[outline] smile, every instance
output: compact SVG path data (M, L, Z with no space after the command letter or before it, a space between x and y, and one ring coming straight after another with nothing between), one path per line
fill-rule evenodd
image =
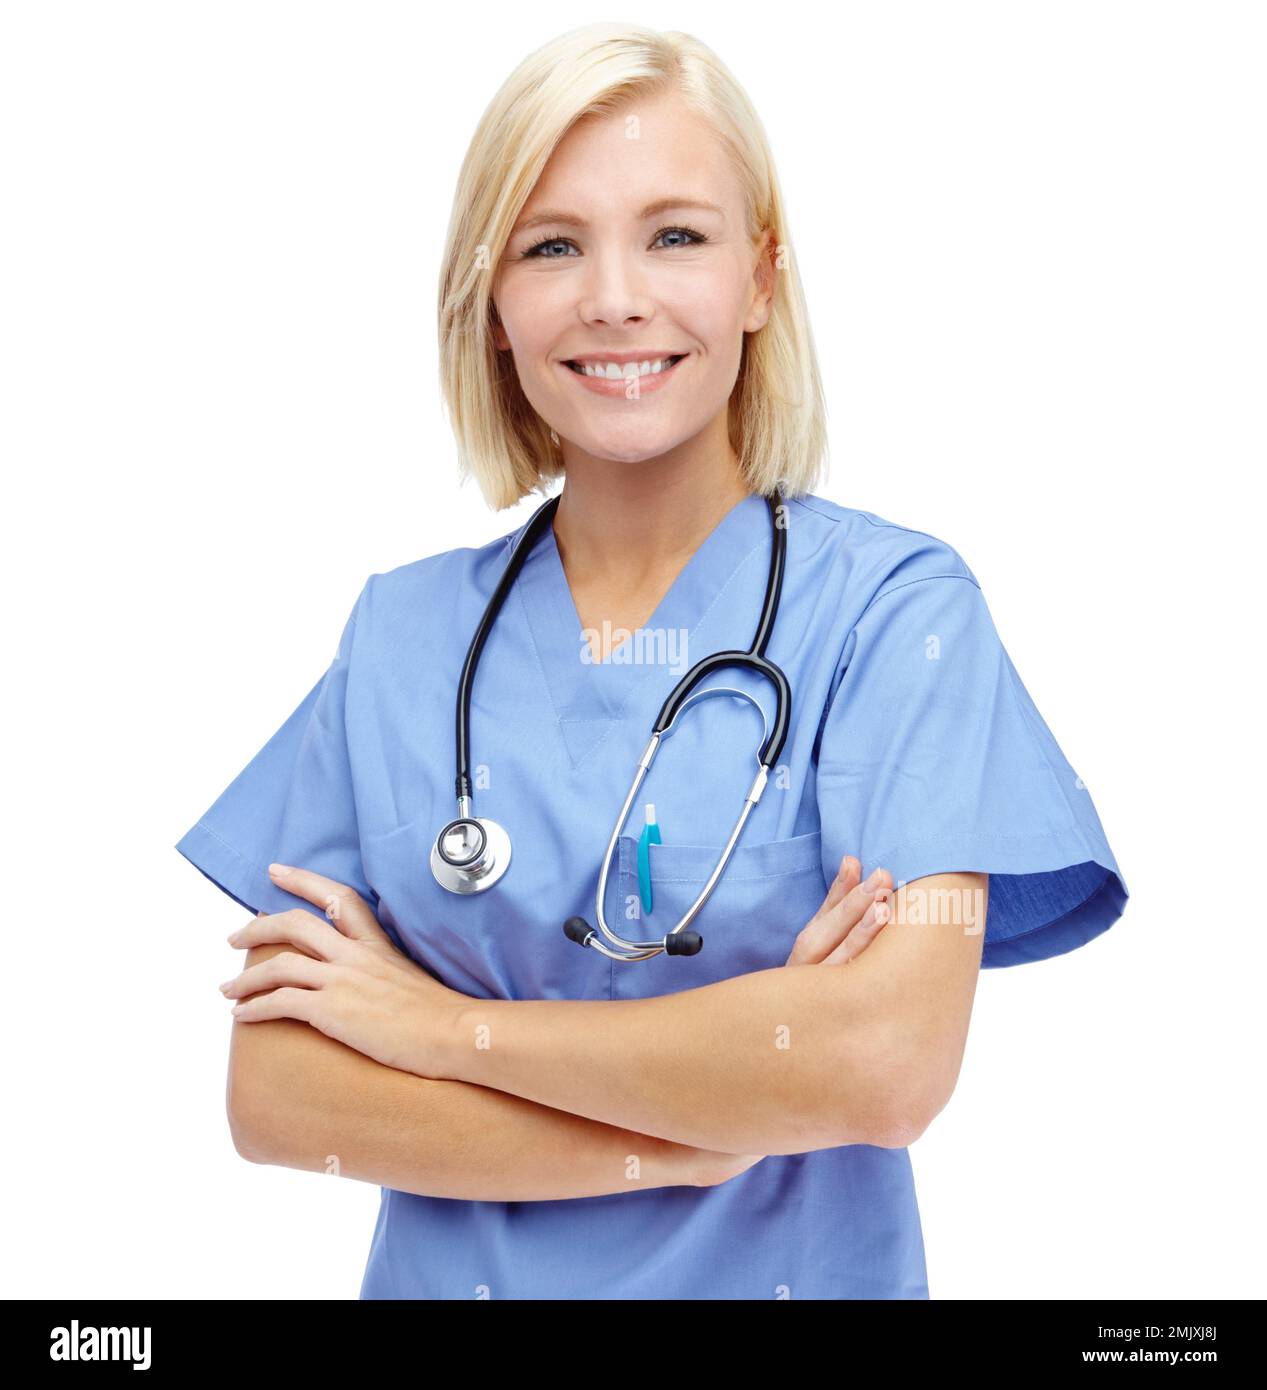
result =
M580 385L599 394L611 396L625 396L630 380L638 380L637 394L640 396L659 389L674 377L679 366L690 354L680 354L664 358L625 363L601 362L581 364L573 361L561 363Z

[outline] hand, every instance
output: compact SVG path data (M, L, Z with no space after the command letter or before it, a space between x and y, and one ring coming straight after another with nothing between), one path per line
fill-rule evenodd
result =
M433 1076L445 1036L466 996L446 987L396 948L356 890L307 870L274 865L270 870L273 881L290 893L323 907L335 931L302 907L272 915L262 914L228 938L239 949L285 941L300 949L280 952L244 970L220 987L227 997L240 999L232 1014L242 1023L281 1018L299 1019L381 1063L422 1076Z
M703 1187L720 1185L750 1168L766 1155L739 1155L716 1151L696 1149L691 1159L692 1185Z
M785 964L792 965L819 963L829 965L846 964L864 951L890 918L891 875L883 868L876 869L866 883L860 883L862 865L854 856L846 855L842 860L838 874L819 909L801 931Z

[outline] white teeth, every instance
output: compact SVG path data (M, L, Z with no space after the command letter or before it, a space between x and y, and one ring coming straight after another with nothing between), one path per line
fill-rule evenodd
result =
M616 363L596 364L585 364L582 369L585 375L593 377L603 377L607 379L617 379L659 373L671 364L671 357L654 361L644 361L640 364L632 362L621 365Z

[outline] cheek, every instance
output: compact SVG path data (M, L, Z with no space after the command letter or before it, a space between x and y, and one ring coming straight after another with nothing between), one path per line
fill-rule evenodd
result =
M552 343L558 341L557 325L562 321L557 287L552 293L548 275L539 277L524 276L520 279L512 279L504 285L496 303L503 330L518 365L526 365L546 360Z
M741 300L732 281L728 280L724 284L691 294L689 298L680 298L670 311L675 322L693 339L701 345L709 361L708 366L732 371L737 369L742 349L743 322L747 304Z

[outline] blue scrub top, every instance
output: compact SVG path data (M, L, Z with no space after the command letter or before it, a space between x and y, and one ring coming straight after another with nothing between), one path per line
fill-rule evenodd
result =
M434 835L454 814L454 697L467 646L519 531L477 548L457 548L368 577L330 665L282 726L176 846L207 876L251 912L313 907L270 883L266 865L275 860L313 869L359 890L400 948L454 989L478 998L631 999L687 989L782 964L847 852L890 871L895 885L945 871L981 871L991 875L983 967L1008 967L1072 951L1121 916L1129 894L1085 784L1066 760L1003 648L977 580L955 550L936 538L812 495L788 501L788 559L780 611L767 652L792 684L792 722L783 754L718 886L694 924L706 941L699 956L619 964L567 941L561 926L574 913L593 921L593 895L606 843L659 709L687 665L718 649L749 648L765 591L771 541L767 502L755 494L734 505L696 551L645 627L677 635L656 651L627 642L603 664L592 663L550 527L537 540L487 640L473 688L470 732L476 811L508 829L514 851L508 874L487 893L458 897L438 887L428 865ZM361 1298L928 1298L923 1242L908 1150L858 1144L763 1160L718 1188L670 1187L567 1200L507 1202L431 1198L384 1188ZM666 931L693 900L726 840L755 772L761 719L746 701L718 697L692 706L660 751L628 820L606 897L608 919L627 938ZM636 852L644 802L654 802L664 842L650 848L654 911L640 926ZM772 689L757 675L725 668L706 683L746 687L773 717Z

